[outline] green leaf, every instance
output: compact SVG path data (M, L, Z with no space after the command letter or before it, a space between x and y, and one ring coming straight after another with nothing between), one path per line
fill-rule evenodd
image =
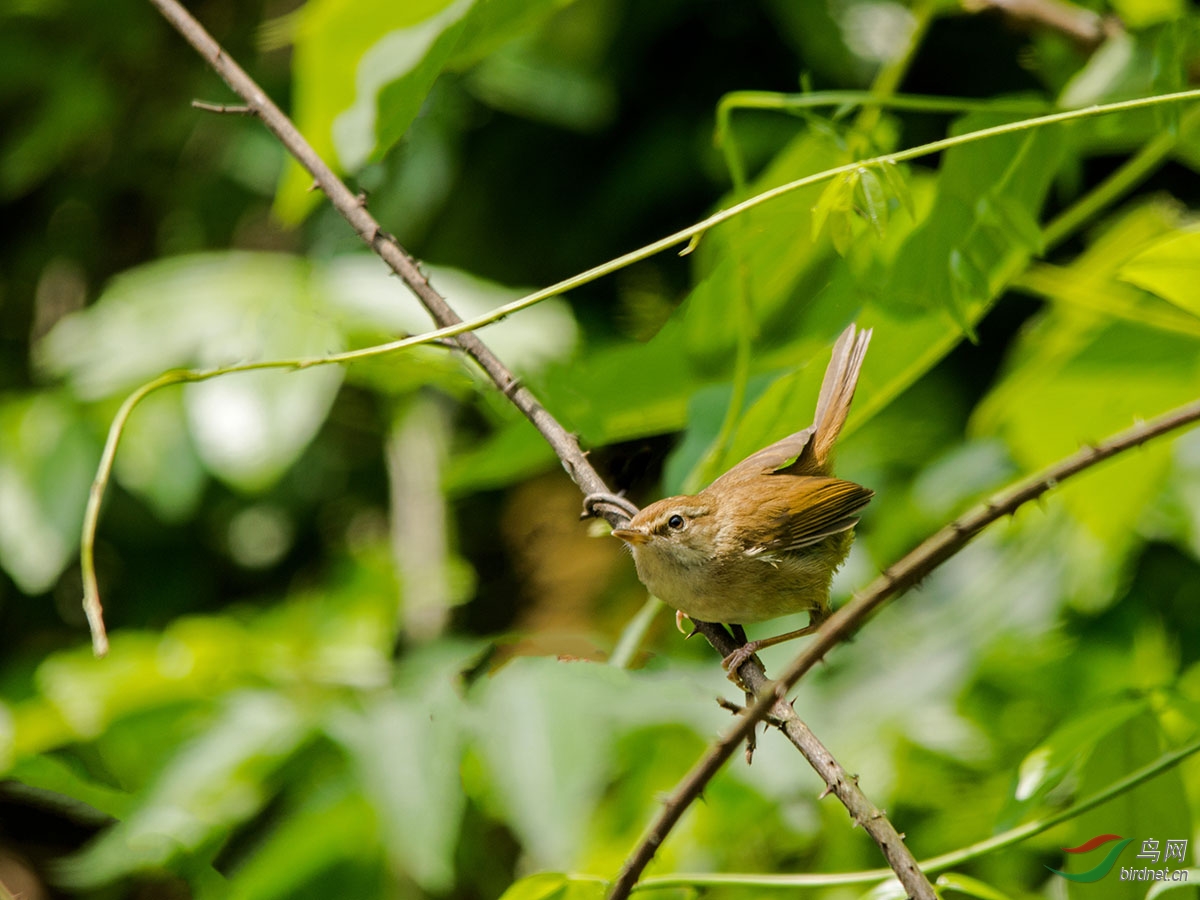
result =
M967 310L986 301L991 293L987 277L979 266L968 253L956 247L950 252L949 261L952 303L948 307L955 321L974 342L977 338L967 316Z
M301 8L293 61L295 118L318 153L344 171L354 171L371 159L377 159L406 133L439 75L448 68L465 69L519 34L528 33L571 0L423 0L398 4L375 0L351 3L344 0L317 0ZM286 170L275 204L275 213L286 222L296 223L311 209L316 199L308 189L312 178L293 162Z
M879 176L871 169L865 167L858 170L858 195L861 199L861 209L865 218L879 238L883 237L888 217L888 201Z
M462 29L462 18L473 5L473 0L417 0L413 3L351 2L344 0L317 0L300 8L293 54L293 118L317 153L329 163L344 172L366 160L374 146L377 94L387 82L407 76L408 91L404 96L414 113L448 57ZM320 197L309 190L312 178L296 162L288 161L273 210L285 222L295 224L314 206Z
M607 346L583 354L576 360L549 366L530 380L542 402L571 430L578 433L590 444L602 444L681 429L685 423L687 403L699 379L688 365L683 343L682 323L673 319L648 343L624 343ZM646 391L646 385L654 385L654 391Z
M834 190L833 206L844 209L843 224L847 224L851 211L852 187L849 182L838 188L816 184L789 193L750 210L709 232L694 255L696 286L681 308L689 359L699 372L727 374L736 344L733 312L739 292L744 291L753 314L754 335L761 337L756 346L756 367L764 349L783 346L803 332L803 310L827 279L831 255L828 245L814 240L810 224L814 206L825 191ZM748 195L827 169L844 161L843 152L828 138L807 132L789 142L744 192ZM742 198L740 194L723 200L723 206Z
M589 825L612 776L616 744L631 728L677 722L708 728L722 722L718 712L686 677L627 671L589 662L527 657L516 659L477 688L474 745L486 772L486 795L479 801L499 809L535 866L550 869L574 865L584 847Z
M1061 725L1022 760L1018 770L1012 801L1001 821L1007 826L1020 821L1029 811L1041 805L1048 794L1070 776L1078 774L1095 749L1112 731L1146 710L1148 704L1143 700L1112 702L1106 698L1096 702L1093 708L1085 709Z
M891 194L897 198L900 204L908 213L911 218L916 219L916 210L908 180L897 164L890 160L885 160L878 165L884 181Z
M463 655L476 653L476 648L440 645L405 660L406 670L420 672L420 685L400 685L403 689L363 701L362 709L342 708L331 717L329 734L344 748L378 817L389 857L427 892L444 892L454 885L455 875L454 857L465 800L461 789L459 767L464 745L465 708L456 690L457 677L465 664Z
M988 304L1028 265L1032 240L1032 229L1063 154L1066 145L1061 130L1046 128L1029 133L1009 135L952 148L945 154L937 179L934 206L900 250L886 286L886 298L894 305L918 309L945 309L963 326L969 319L964 310L973 302ZM1008 122L1013 116L979 112L962 118L954 123L953 134ZM979 204L984 197L1005 228L988 227L979 217Z
M1200 316L1200 230L1169 235L1141 251L1118 270L1117 277L1151 292L1196 316Z
M115 279L92 307L62 319L38 347L41 365L66 377L79 395L91 398L119 394L172 368L219 365L255 359L304 356L341 350L342 334L328 314L322 314L309 291L307 262L282 255L251 253L216 253L165 259L127 272ZM190 434L198 455L212 473L242 490L261 490L275 482L305 448L323 422L342 380L341 370L331 366L300 372L249 372L185 386L183 402Z
M1157 839L1162 847L1167 839L1184 838L1192 834L1192 825L1184 780L1179 768L1172 768L1141 785L1076 818L1072 823L1068 846L1076 846L1098 834L1114 833L1133 839L1132 846L1139 849L1145 839ZM1158 758L1168 747L1157 718L1148 711L1127 720L1109 734L1090 757L1082 772L1078 796L1088 796ZM1115 867L1108 875L1093 883L1081 884L1070 882L1066 885L1068 896L1080 900L1126 900L1130 895L1130 884L1121 880ZM1085 869L1096 863L1088 854L1077 854L1084 859L1067 861L1066 870ZM1123 858L1130 858L1135 854L1127 849Z
M499 900L600 900L606 895L608 883L600 878L554 873L540 873L523 878L512 884Z
M86 776L78 766L70 764L70 760L46 754L24 758L5 777L26 786L58 795L64 807L90 806L91 810L79 810L74 814L78 818L87 818L90 811L93 816L97 813L117 818L127 817L133 805L133 797L127 792Z
M1084 442L1093 441L1194 398L1200 385L1196 362L1200 342L1196 338L1167 333L1127 322L1105 323L1086 313L1060 306L1044 315L1035 327L1027 328L1007 374L975 412L975 431L1003 436L1019 466L1031 472L1077 450ZM1136 543L1138 521L1165 479L1171 456L1170 444L1157 442L1131 458L1116 461L1064 486L1057 495L1103 549L1102 557L1115 573ZM1107 597L1078 595L1075 601L1103 605Z
M501 900L558 900L565 891L568 880L567 874L543 872L528 876L512 884L501 896Z
M817 241L827 221L831 215L843 214L853 207L853 183L849 173L844 173L830 180L822 192L812 210L811 236L813 241Z
M301 896L322 871L334 870L341 874L349 862L370 863L382 856L372 799L348 788L346 777L332 777L323 772L324 779L318 786L304 785L304 794L297 805L284 805L274 827L256 841L253 851L230 873L227 894L230 900L271 900Z
M50 590L76 551L88 489L99 458L98 444L72 404L63 397L52 393L34 393L0 401L0 545L0 564L24 593L34 595Z
M1027 207L1003 193L992 193L980 198L976 208L978 217L986 224L999 230L1005 238L1013 240L1035 254L1041 254L1044 250L1044 239L1040 225Z
M217 839L225 839L231 828L258 811L268 798L268 777L294 752L308 731L296 709L280 695L266 692L248 692L232 696L216 722L186 747L167 766L131 814L62 864L59 875L65 884L76 887L98 887L135 872L159 869Z

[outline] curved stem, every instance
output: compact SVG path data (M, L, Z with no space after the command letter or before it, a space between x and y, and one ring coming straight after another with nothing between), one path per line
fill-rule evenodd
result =
M166 373L140 387L128 396L121 405L108 431L97 472L90 487L82 529L80 554L84 594L83 606L91 632L95 656L103 657L107 652L108 642L103 617L94 559L94 551L97 523L107 485L110 478L119 442L132 411L145 397L162 387L195 379L187 372L177 370Z

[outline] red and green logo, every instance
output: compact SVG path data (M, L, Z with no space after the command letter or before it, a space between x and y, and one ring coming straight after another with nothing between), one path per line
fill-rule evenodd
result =
M1119 841L1108 852L1104 859L1098 864L1087 871L1076 873L1067 873L1046 865L1050 871L1072 881L1080 883L1089 883L1097 881L1107 875L1113 867L1122 851L1133 839L1114 834L1101 834L1074 848L1062 848L1064 852L1073 854L1090 852L1096 848L1114 841Z

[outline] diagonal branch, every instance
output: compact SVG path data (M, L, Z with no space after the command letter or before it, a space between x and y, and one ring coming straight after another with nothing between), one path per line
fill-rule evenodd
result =
M463 321L445 299L433 288L416 263L391 235L385 232L364 204L319 156L287 116L176 0L150 0L163 16L181 34L278 139L289 153L314 177L315 186L327 195L332 205L408 287L439 326L452 326ZM465 350L511 402L531 421L559 456L567 472L586 494L606 492L606 487L581 450L576 439L564 429L481 340L471 332L455 336L457 343ZM614 511L610 513L614 520L625 516Z
M188 12L175 0L150 0L157 9L175 27L313 177L315 183L360 236L405 283L440 326L451 326L463 321L430 283L409 255L390 234L385 233L363 203L321 159L288 118ZM888 819L870 804L829 753L806 728L789 705L781 704L781 720L788 723L784 731L852 813L879 842L889 864L917 900L934 900L934 892ZM580 449L577 440L553 417L474 333L466 332L452 337L479 365L508 399L524 413L555 451L570 476L586 495L606 493L606 486ZM758 661L752 659L740 668L740 674L761 696L769 683ZM731 652L730 637L721 626L706 626L705 634L723 656ZM596 504L614 526L625 522L628 510L602 500ZM98 592L90 591L89 622L101 622ZM736 210L726 210L713 217L710 224L734 214ZM102 622L97 633L97 652L103 652ZM678 242L676 234L657 243L665 247Z
M761 719L772 717L786 722L792 706L784 701L788 692L829 650L849 637L864 620L895 595L911 587L960 550L985 527L1051 490L1063 481L1115 455L1200 420L1200 399L1145 423L1134 426L1097 445L1085 447L1055 465L1001 493L947 525L883 573L849 603L833 613L775 683L764 682L762 690L755 686L758 699L726 734L722 735L679 783L628 858L608 900L624 900L657 849L681 816ZM892 863L889 846L873 833L911 898L917 896L910 882L911 872ZM855 798L827 778L827 782L859 822ZM743 680L758 677L748 664L738 671ZM802 725L786 729L789 739L800 746L793 730L800 734ZM929 884L922 874L920 881Z

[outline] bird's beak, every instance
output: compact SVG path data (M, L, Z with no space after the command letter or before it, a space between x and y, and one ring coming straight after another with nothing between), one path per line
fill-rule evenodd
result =
M635 545L644 544L650 540L650 536L647 532L640 529L624 528L620 528L612 530L612 535L630 544Z

